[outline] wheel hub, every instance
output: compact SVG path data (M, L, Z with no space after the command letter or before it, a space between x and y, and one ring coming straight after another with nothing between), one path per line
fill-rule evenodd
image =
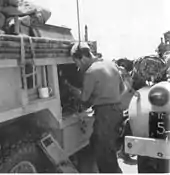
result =
M37 173L36 169L33 164L27 161L23 161L19 163L13 167L10 171L10 173Z

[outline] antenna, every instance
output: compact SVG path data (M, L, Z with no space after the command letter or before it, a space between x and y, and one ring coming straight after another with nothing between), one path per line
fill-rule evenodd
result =
M88 28L86 24L85 26L85 40L87 43L88 39Z
M81 41L81 36L80 25L80 21L79 8L79 1L77 0L77 14L78 28L78 34L79 46Z

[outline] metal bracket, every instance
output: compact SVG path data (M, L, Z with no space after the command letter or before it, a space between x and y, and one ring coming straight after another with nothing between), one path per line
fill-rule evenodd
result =
M135 155L146 156L161 159L170 159L170 142L165 140L157 139L146 138L140 137L126 136L125 139L125 152L131 154Z

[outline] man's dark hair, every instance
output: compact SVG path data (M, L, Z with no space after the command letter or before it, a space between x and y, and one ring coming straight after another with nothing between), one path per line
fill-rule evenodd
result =
M126 70L127 71L129 72L132 71L133 67L133 61L126 58L121 58L117 60L116 61L117 65L120 66L124 67Z

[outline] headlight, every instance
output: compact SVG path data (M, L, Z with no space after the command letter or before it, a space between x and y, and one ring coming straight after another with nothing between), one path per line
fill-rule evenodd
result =
M152 89L151 90L148 95L148 98L151 104L157 106L161 107L162 106L166 105L168 103L169 99L169 93L165 88L161 87L155 87Z

